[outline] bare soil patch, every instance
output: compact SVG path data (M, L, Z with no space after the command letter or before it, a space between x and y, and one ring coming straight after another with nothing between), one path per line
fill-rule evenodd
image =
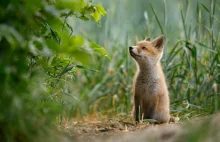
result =
M161 124L160 125L156 124L151 124L147 122L140 123L136 125L133 120L133 119L128 117L124 118L119 117L112 119L92 120L68 121L59 126L60 130L66 132L69 138L64 140L68 142L71 141L76 141L81 142L85 141L94 142L113 142L111 141L118 142L149 142L147 141L154 142L172 142L199 141L203 142L210 141L218 141L220 138L220 115L218 114L205 117L200 117L193 120L179 123Z
M125 135L132 135L136 133L136 132L140 132L147 128L151 127L152 128L158 128L162 126L169 125L167 124L153 124L148 122L144 122L136 124L133 120L133 118L129 116L125 116L127 117L122 117L112 118L97 120L90 120L86 119L78 121L65 121L67 122L61 124L59 127L60 130L65 132L70 136L76 141L86 141L90 140L91 141L102 141L104 138L105 140L111 137L118 138L120 139L120 136ZM165 139L168 137L172 136L172 134L165 134L163 139Z

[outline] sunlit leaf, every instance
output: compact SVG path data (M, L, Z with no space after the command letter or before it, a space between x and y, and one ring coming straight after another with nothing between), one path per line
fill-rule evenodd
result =
M70 45L77 47L79 47L83 45L84 43L84 39L80 36L74 36L69 39L70 43L69 41Z
M95 5L98 11L101 15L106 15L107 13L103 7L99 4Z
M95 10L91 15L95 20L96 22L100 22L99 21L101 17L101 15L106 15L106 11L105 10L101 5L97 4L98 5L93 5L95 6L94 10Z
M98 22L99 21L101 16L99 12L96 10L95 12L90 15L96 20L94 21Z
M110 58L105 49L101 46L93 42L90 42L90 49L91 47L94 51L99 53L105 56L109 59L110 59Z

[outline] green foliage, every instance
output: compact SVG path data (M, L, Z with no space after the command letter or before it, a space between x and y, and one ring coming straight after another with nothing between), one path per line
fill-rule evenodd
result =
M95 116L106 115L110 117L116 114L125 115L130 114L132 106L132 80L136 70L134 62L128 53L128 47L135 44L135 38L144 39L148 36L153 39L163 33L166 37L165 49L162 62L169 86L172 115L179 116L181 120L217 112L220 108L219 88L220 80L220 66L219 20L220 14L219 1L214 0L188 1L149 1L141 0L137 3L136 1L114 1L99 0L101 4L95 4L81 0L64 0L31 1L25 0L21 1L15 0L11 1L1 0L0 5L0 100L0 138L6 141L30 141L37 137L48 137L47 132L54 122L62 122L63 118L81 117L89 113ZM101 5L107 9L109 15L99 19L107 13ZM96 25L101 23L102 27ZM99 45L103 45L106 49Z
M74 74L77 68L84 70L95 71L83 66L83 63L90 64L92 63L89 61L91 53L84 50L90 47L85 44L89 41L80 36L73 34L74 30L66 20L70 18L74 19L79 18L85 20L100 21L101 15L105 15L106 13L102 6L86 2L84 0L68 1L37 1L39 0L30 1L26 0L22 1L16 0L12 1L2 0L0 3L0 91L0 105L1 109L0 114L0 139L4 141L30 141L36 138L49 137L47 132L59 114L62 114L62 100L57 97L60 92L68 94L64 89L56 87L65 75ZM103 47L99 46L100 50L107 56ZM100 51L96 53L101 53Z
M78 107L72 107L71 112L74 116L80 116L84 114L90 113L106 115L110 117L116 114L129 114L132 107L132 80L136 70L135 63L128 53L128 47L135 44L135 38L144 39L147 37L155 38L164 33L166 38L164 53L162 60L163 67L165 72L169 89L171 101L171 111L172 115L177 116L182 120L203 115L211 114L219 111L220 107L219 69L220 58L219 27L219 1L214 0L210 1L206 0L198 1L162 1L157 0L147 2L142 0L137 3L136 1L108 1L102 0L102 5L108 10L108 15L102 19L104 24L100 29L92 25L88 26L82 25L86 32L82 33L86 36L107 48L108 54L112 57L110 62L104 58L95 57L96 64L93 67L101 71L97 74L90 72L84 72L81 77L76 77L76 82L71 83L70 87L78 101L75 101ZM74 25L83 24L79 21L75 21Z
M93 50L94 51L99 53L103 55L104 56L108 57L110 60L110 58L107 53L105 49L99 45L93 42L90 42L90 46Z

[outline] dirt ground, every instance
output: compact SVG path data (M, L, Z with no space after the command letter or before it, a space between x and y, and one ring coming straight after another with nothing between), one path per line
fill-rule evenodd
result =
M99 120L90 120L86 119L79 121L67 121L60 125L59 128L60 130L66 132L70 137L74 138L74 141L112 141L114 137L114 141L118 141L118 138L119 140L121 136L131 136L136 134L134 133L139 133L148 128L152 130L155 130L151 128L158 128L163 127L167 125L174 125L174 123L170 124L153 124L151 121L153 120L148 120L148 122L143 122L136 124L133 119L132 117L127 116L125 117L118 117L113 119L111 118ZM173 134L165 134L168 136L163 136L161 137L166 137Z
M121 117L112 119L94 120L69 121L67 121L59 126L59 129L67 134L69 138L68 138L67 142L71 141L84 142L104 142L149 142L174 142L179 141L177 142L194 141L205 142L220 141L220 124L219 122L220 118L220 114L216 115L205 117L200 118L185 122L181 122L165 124L153 124L149 122L143 122L138 124L134 123L133 119L128 117L126 119Z
M61 125L62 129L68 133L72 136L82 137L86 136L95 135L117 135L123 133L130 132L138 130L143 129L153 124L145 123L141 123L136 125L135 123L118 120L108 119L110 120L96 121L88 121L90 122L83 121L73 122L71 126L67 126Z

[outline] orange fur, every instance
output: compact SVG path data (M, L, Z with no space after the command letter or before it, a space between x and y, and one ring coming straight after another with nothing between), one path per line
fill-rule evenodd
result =
M166 123L169 121L170 117L170 104L168 90L166 84L165 77L161 67L160 60L163 54L163 47L164 37L163 35L150 42L149 39L138 42L136 46L129 47L130 53L130 54L135 60L137 64L137 71L135 76L134 79L133 87L134 101L135 104L134 109L135 120L139 122L139 116L144 116L144 119L154 119L158 121L156 122L162 123ZM140 110L141 114L138 114Z

